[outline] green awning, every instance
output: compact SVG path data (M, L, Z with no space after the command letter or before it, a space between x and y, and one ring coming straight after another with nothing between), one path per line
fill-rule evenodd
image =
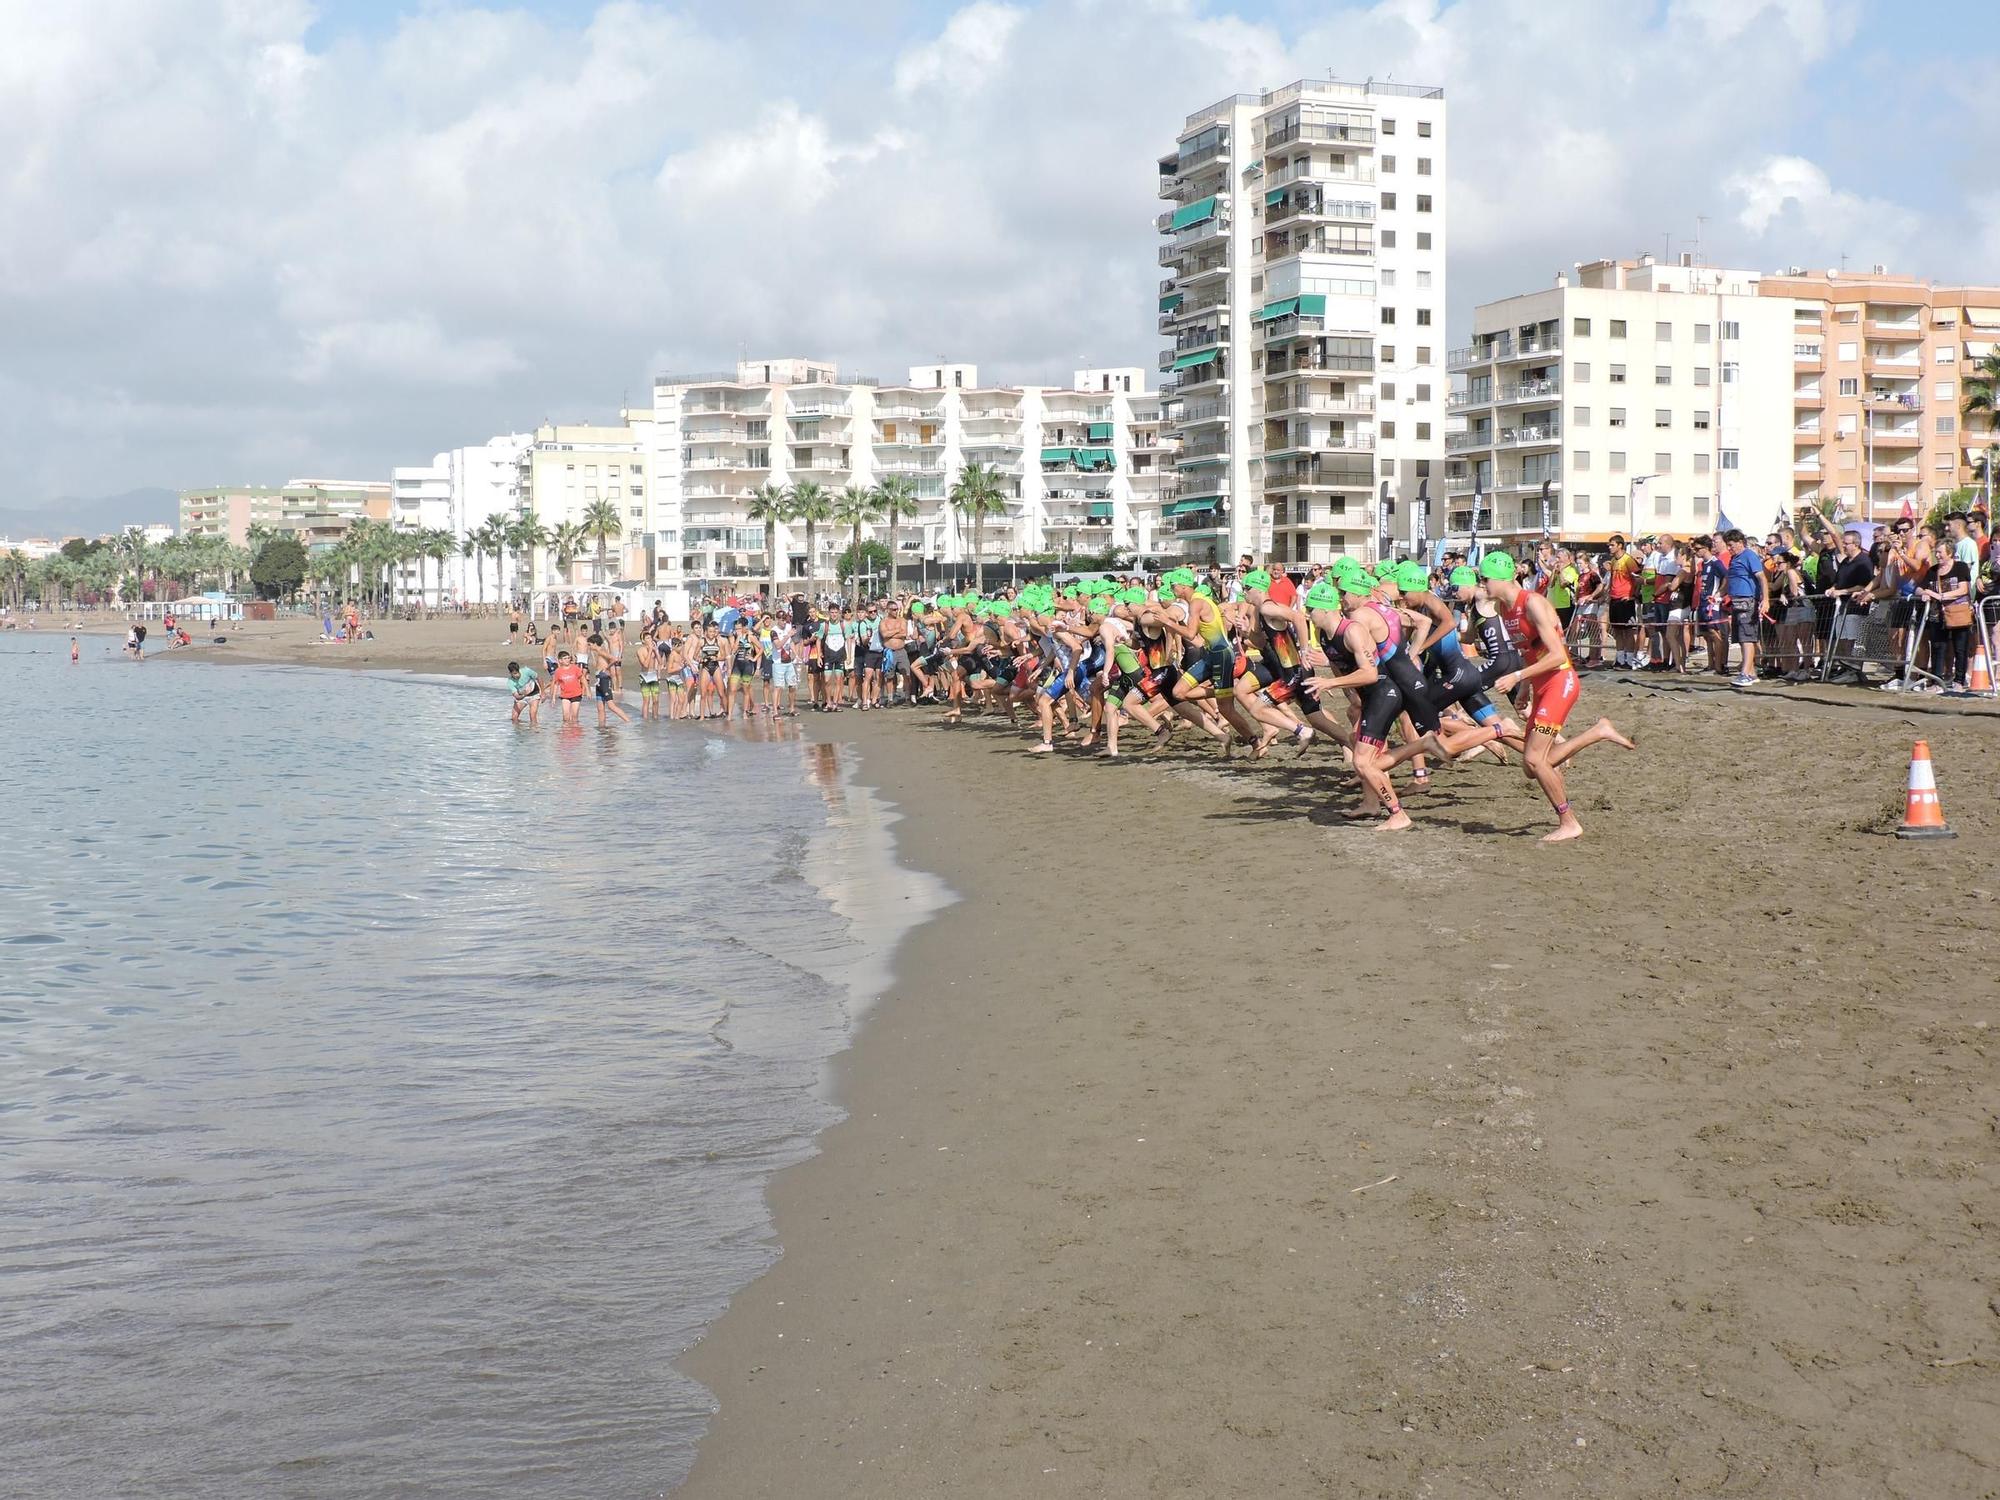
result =
M1267 207L1274 206L1283 200L1287 190L1281 187L1267 192L1265 201Z
M1217 196L1212 196L1185 206L1176 211L1172 220L1172 228L1177 231L1205 221L1215 216L1217 204Z
M1107 442L1112 440L1114 435L1114 424L1107 422L1089 423L1087 435L1094 442Z
M1160 297L1159 302L1159 311L1164 312L1173 311L1179 307L1184 299L1182 293L1173 293Z
M1294 297L1266 304L1254 316L1254 321L1269 321L1295 312L1299 309L1300 298Z
M1090 502L1087 508L1087 513L1090 518L1097 519L1108 519L1113 516L1114 508L1112 502L1105 501L1101 502Z
M1165 514L1169 516L1176 516L1218 509L1221 496L1210 496L1180 501L1168 507Z
M1086 469L1115 467L1115 450L1108 448L1086 447L1075 450L1075 460L1079 466Z
M1179 370L1189 368L1218 359L1222 351L1218 348L1212 348L1183 355L1176 359L1172 369Z
M1326 299L1324 294L1305 294L1298 299L1298 312L1302 315L1324 317L1326 309Z
M1044 448L1041 452L1041 462L1048 463L1075 462L1077 451L1073 448L1062 447L1058 448Z

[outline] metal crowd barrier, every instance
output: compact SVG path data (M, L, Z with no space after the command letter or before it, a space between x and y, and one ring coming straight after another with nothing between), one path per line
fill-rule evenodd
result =
M1935 675L1917 661L1933 608L1928 601L1894 599L1877 600L1859 610L1851 607L1848 598L1842 598L1834 612L1820 674L1821 681L1832 681L1836 673L1851 670L1856 679L1866 682L1865 667L1887 668L1890 680L1899 680L1906 689L1915 677L1937 682Z
M1983 645L1988 665L1988 675L1992 676L1996 652L2000 652L2000 593L1981 600L1974 620L1979 643ZM1991 698L2000 695L1993 685L1972 695Z

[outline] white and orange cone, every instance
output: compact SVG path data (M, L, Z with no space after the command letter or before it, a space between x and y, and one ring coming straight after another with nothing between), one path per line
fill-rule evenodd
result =
M1927 742L1919 739L1915 744L1909 769L1905 819L1896 831L1898 837L1930 839L1955 837L1955 833L1946 823L1937 789Z
M1974 695L1994 696L1995 691L1988 654L1983 643L1976 643L1969 668L1967 682L1967 690Z

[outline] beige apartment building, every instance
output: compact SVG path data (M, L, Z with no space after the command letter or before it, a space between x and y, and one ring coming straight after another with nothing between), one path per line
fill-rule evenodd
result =
M180 491L178 501L181 536L217 536L236 546L246 546L251 528L295 531L310 551L333 546L355 519L389 520L392 488L387 481L359 481L296 479L281 487L217 486Z
M596 578L597 544L591 539L565 569L559 568L553 549L538 549L527 570L535 588L652 579L647 488L650 411L630 410L622 424L549 424L538 427L518 458L518 494L522 511L531 512L550 533L566 523L582 526L592 507L604 501L615 509L621 530L605 542L606 578Z
M2000 439L1988 420L1969 427L1963 412L1964 381L2000 340L2000 286L1944 286L1877 267L1867 273L1794 269L1760 279L1759 294L1789 304L1792 328L1792 476L1795 507L1831 500L1840 516L1876 520L1896 518L1906 506L1921 515L1941 494L1982 480L1989 451Z

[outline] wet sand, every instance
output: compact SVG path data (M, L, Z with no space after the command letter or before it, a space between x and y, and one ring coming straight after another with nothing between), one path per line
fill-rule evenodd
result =
M1224 767L1204 748L1150 762L1028 757L1005 729L892 714L814 722L859 747L862 779L900 805L899 858L942 875L965 899L908 939L892 986L840 1071L849 1117L773 1189L782 1258L683 1362L721 1401L685 1497L984 1496L1989 1495L2000 1489L2000 1309L1993 978L1984 926L1996 894L1998 724L1880 704L1834 709L1770 694L1658 690L1589 679L1584 701L1640 737L1638 754L1595 749L1571 767L1584 841L1540 847L1550 813L1517 771L1474 763L1409 802L1420 829L1396 838L1345 823L1352 788L1325 753ZM1955 842L1894 840L1911 740L1930 739Z
M168 652L160 649L158 631L148 642L148 658L198 659L260 664L308 665L358 670L392 670L504 678L508 660L520 660L541 672L542 648L521 642L517 651L510 643L507 620L442 617L417 621L386 620L368 625L376 638L350 644L320 642L321 621L285 618L274 622L227 621L190 630L194 644ZM636 632L628 625L628 638L636 645ZM211 643L217 635L227 638L222 646Z

